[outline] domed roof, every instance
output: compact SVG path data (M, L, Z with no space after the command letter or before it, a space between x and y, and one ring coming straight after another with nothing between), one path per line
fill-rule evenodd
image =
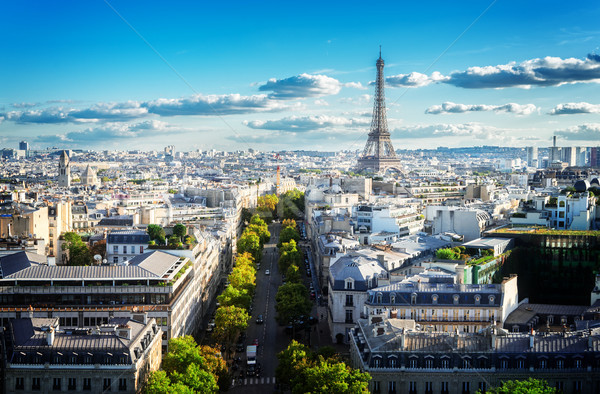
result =
M600 184L600 182L598 178L594 178L593 180L592 178L591 185L594 185L599 186Z
M578 180L574 185L575 190L580 193L583 192L588 191L586 190L590 187L590 183L586 180Z

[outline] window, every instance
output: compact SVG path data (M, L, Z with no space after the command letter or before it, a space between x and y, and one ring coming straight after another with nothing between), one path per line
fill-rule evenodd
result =
M346 289L348 290L352 290L353 288L353 281L349 280L347 280L346 283Z
M465 369L467 369L471 368L471 363L469 358L463 358L463 366L461 366Z
M113 263L116 264L117 264L119 259L118 256L114 256L113 259Z
M394 381L389 381L388 384L388 393L391 394L395 394L396 392L396 382Z
M437 304L438 300L438 298L439 298L437 294L433 294L432 297L432 304L435 304L433 305Z
M16 377L15 380L15 390L24 390L24 378L22 377Z
M458 305L459 303L460 296L458 294L454 294L453 297L453 303L454 305Z
M127 391L127 379L125 378L119 378L119 391Z
M379 304L383 303L382 302L382 293L377 293L376 298L377 301L375 301Z
M556 362L556 367L557 369L561 369L564 368L564 360L562 359L557 359Z
M481 297L478 293L476 296L475 294L474 300L476 305L479 305L480 303Z
M579 369L582 368L582 360L578 358L576 358L574 364L575 368Z
M411 358L409 362L409 367L412 368L417 368L417 363L418 365L417 361L418 361L416 357L415 358Z
M90 391L91 389L91 378L83 378L83 390L86 391Z
M417 382L415 381L410 381L409 384L409 394L417 394Z
M441 382L441 394L448 394L449 392L449 382Z
M346 310L346 318L345 322L348 323L353 323L353 310Z
M517 362L517 368L519 369L523 369L524 367L524 360L522 359L518 359ZM540 362L540 368L546 368L546 360L542 360L542 362Z
M141 246L139 248L139 252L141 255L144 251L144 248L145 247Z
M558 392L563 392L564 390L564 382L560 381L557 381L555 386Z
M539 362L539 367L540 369L544 369L547 368L547 360L543 359L542 358ZM522 368L521 363L524 360L519 360L518 368Z
M68 390L76 390L76 378L68 378Z
M373 360L373 366L376 368L380 368L381 366L381 358L377 357L376 356Z
M396 298L396 297L395 293L391 293L390 296L390 304L395 304Z
M417 300L417 295L416 293L412 293L411 296L411 303L412 305L416 304Z
M349 306L353 306L353 295L346 295L346 304L344 305Z
M470 394L470 382L463 382L462 385L462 393L465 394Z
M118 254L118 247L119 246L115 245L113 247L113 254Z
M486 383L484 382L479 382L478 386L479 388L479 392L483 394L487 393L486 392L487 386L486 388Z
M433 394L433 382L427 381L429 382L425 382L425 393L428 394Z
M123 254L127 254L127 245L123 245Z
M53 390L61 390L61 378L53 378Z
M450 364L448 358L445 358L441 360L441 365L443 369L448 369Z
M373 393L376 394L380 393L380 382L378 381L373 381Z
M395 357L390 357L388 360L390 369L391 368L396 368L397 366L397 358Z
M32 378L32 391L39 391L41 388L41 378L37 377L33 377L35 378Z
M507 369L508 367L508 360L504 359L502 359L500 363L500 368L503 369Z
M581 393L582 391L582 382L580 381L574 381L573 384L573 392L576 393Z
M109 378L104 378L103 381L103 390L106 391L111 391L111 379Z

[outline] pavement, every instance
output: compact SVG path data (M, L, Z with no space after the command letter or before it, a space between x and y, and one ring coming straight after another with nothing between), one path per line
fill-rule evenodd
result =
M248 323L246 345L251 344L254 339L258 339L259 343L257 361L261 366L261 376L257 376L240 378L240 371L245 370L244 366L246 362L245 352L235 353L234 357L241 357L241 368L233 372L232 386L228 392L235 393L247 393L254 394L277 393L275 371L278 363L277 354L287 347L293 336L285 333L284 327L276 323L275 298L276 292L282 281L277 262L279 257L277 245L281 228L281 223L274 223L269 226L271 237L269 243L265 244L260 268L257 273L257 283L251 319ZM327 321L327 306L323 303L320 307L315 300L311 315L319 319L318 323L297 335L297 340L308 345L315 350L321 346L333 346L339 353L348 353L347 346L332 344ZM309 258L309 262L313 276L309 279L305 274L305 270L301 269L304 276L304 282L307 286L312 281L318 299L320 290L315 275L314 262L310 253L306 253ZM263 314L264 324L256 324L257 316ZM267 268L271 275L264 275ZM322 301L327 301L324 296Z

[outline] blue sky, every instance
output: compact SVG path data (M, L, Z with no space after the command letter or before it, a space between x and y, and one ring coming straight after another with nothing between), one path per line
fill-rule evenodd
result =
M14 147L23 138L36 148L55 147L94 149L159 149L173 143L178 150L205 149L283 149L354 150L363 148L370 123L375 62L382 44L385 69L389 128L396 148L490 145L523 146L546 146L555 134L563 146L600 146L600 4L596 1L552 1L372 2L170 2L97 0L48 2L17 1L4 3L0 15L0 33L4 39L0 64L0 147Z

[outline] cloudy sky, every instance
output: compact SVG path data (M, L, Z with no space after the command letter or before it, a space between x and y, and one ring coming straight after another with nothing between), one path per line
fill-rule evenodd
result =
M273 149L361 150L364 146L370 124L375 66L380 44L384 60L389 127L395 148L434 148L438 146L548 146L553 135L557 135L561 146L600 146L600 2L596 1L475 1L448 2L360 1L303 2L235 1L224 2L91 0L87 1L15 1L3 3L0 19L0 33L3 42L0 66L0 147L15 147L24 138L35 148L56 147L94 149L159 149L172 144L179 150L206 149Z

